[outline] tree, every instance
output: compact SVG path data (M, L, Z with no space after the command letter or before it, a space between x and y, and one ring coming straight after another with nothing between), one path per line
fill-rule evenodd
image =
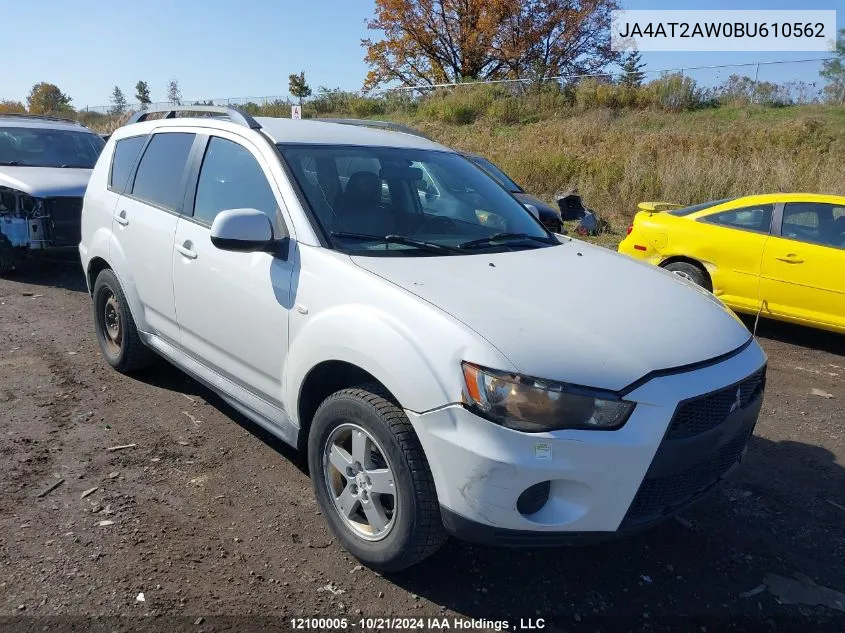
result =
M167 92L167 99L170 104L175 105L181 105L182 97L181 91L178 84L178 80L171 80L168 85Z
M312 94L311 88L307 83L305 79L304 70L298 74L293 74L289 75L289 91L292 96L298 98L300 107L302 105L303 99L306 98Z
M610 32L612 11L618 8L617 0L501 0L511 7L503 29L497 39L496 56L507 69L505 76L513 78L530 78L539 81L551 77L592 74L602 71L609 63L619 60L620 54L611 49Z
M7 114L26 113L26 108L21 102L12 100L2 100L0 103L0 114Z
M619 57L610 47L611 11L617 7L617 0L376 0L375 17L367 22L368 29L382 31L385 37L379 41L361 40L366 49L365 61L371 68L364 85L367 90L385 82L398 81L406 85L448 83L470 80L506 78L530 78L538 80L565 74L583 74L595 72Z
M30 93L27 98L27 103L29 112L35 114L43 114L67 112L73 108L70 107L71 97L63 93L56 85L44 82L40 82L33 86Z
M626 87L632 88L641 86L645 76L641 69L646 65L641 58L641 54L636 50L631 50L623 59L621 66L623 74L620 80L620 84Z
M147 109L151 102L149 85L144 81L139 80L135 87L136 93L135 97L140 105L140 109L145 110Z
M824 89L825 98L830 102L842 105L845 103L845 29L839 29L835 52L836 57L823 62L820 74L828 82Z
M119 86L115 85L111 97L112 107L110 110L110 114L115 115L122 115L126 110L126 100L122 91Z

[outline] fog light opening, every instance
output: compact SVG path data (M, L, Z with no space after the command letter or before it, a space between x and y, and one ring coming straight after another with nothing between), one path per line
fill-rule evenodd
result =
M517 501L517 509L520 514L524 516L528 516L534 514L542 509L549 499L550 485L550 481L544 481L531 486L524 491L519 497Z

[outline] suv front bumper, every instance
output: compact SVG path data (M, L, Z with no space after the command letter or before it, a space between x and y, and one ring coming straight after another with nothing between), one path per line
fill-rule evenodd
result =
M428 458L436 486L446 529L462 539L508 545L549 545L587 541L643 530L697 501L740 462L759 415L766 358L761 348L754 342L735 356L713 365L686 372L657 377L625 396L638 404L627 424L617 431L562 431L540 434L521 433L498 426L457 405L422 414L408 413ZM548 481L548 498L538 511L523 515L517 508L518 499L529 487ZM740 388L739 404L734 406Z

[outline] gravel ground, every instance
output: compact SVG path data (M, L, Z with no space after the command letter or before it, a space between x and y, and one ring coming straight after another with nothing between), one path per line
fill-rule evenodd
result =
M333 541L314 500L303 462L292 450L268 436L199 385L165 363L133 379L113 372L99 356L82 276L75 265L40 264L0 284L0 630L205 631L290 630L292 618L347 618L346 630L437 630L437 624L486 630L535 627L550 630L845 630L845 549L845 412L845 337L764 322L757 333L770 358L769 382L761 417L743 466L706 502L642 536L589 547L532 551L484 548L450 541L439 553L414 569L387 577L361 567ZM344 630L339 621L305 623L308 630ZM358 623L361 618L404 617L406 621Z

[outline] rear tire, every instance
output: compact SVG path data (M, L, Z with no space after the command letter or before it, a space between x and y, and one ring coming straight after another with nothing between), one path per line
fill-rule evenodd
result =
M95 328L101 351L105 359L113 368L122 373L130 373L148 367L154 363L156 358L153 352L142 343L126 299L116 275L108 268L99 273L95 282L93 292L93 304Z
M345 549L364 564L378 571L396 572L412 566L436 552L446 539L433 479L424 452L406 415L381 385L371 383L336 392L322 403L315 414L309 433L308 460L315 496L330 527Z
M691 281L697 285L707 290L710 290L707 275L701 268L688 262L674 262L662 267L666 270Z

